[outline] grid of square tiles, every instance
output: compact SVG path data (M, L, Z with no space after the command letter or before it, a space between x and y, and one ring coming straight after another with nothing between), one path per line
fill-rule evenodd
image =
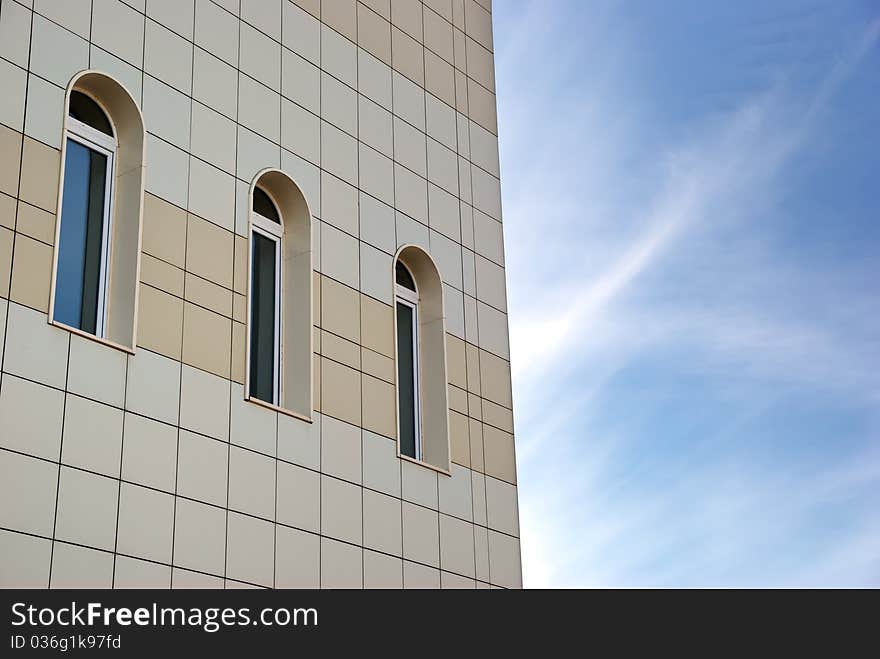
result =
M37 3L33 15L26 4L2 1L0 32L18 37L3 42L3 66L26 67L21 116L14 101L2 108L0 136L13 148L3 153L22 153L20 177L15 159L4 162L3 227L0 242L3 296L45 313L54 226L55 185L46 185L45 171L57 171L60 133L61 87L79 65L74 50L87 52L88 64L119 76L142 104L149 133L139 345L183 363L180 373L179 422L185 433L184 389L215 404L227 378L226 402L232 411L240 399L243 364L243 265L246 185L254 172L266 165L281 165L302 185L315 215L316 283L316 406L330 419L342 419L374 437L393 437L393 371L390 358L390 262L397 244L422 243L438 261L447 290L450 397L453 459L467 469L472 501L486 534L519 535L513 524L498 530L488 510L516 503L504 305L503 256L497 188L497 146L487 114L469 108L466 90L477 83L488 93L492 80L477 65L491 49L491 27L480 21L486 9L474 3L402 2L265 3L157 2L95 2L88 22L82 9L62 12L54 3ZM444 79L431 57L454 66L453 91L431 81ZM411 69L413 42L423 58L423 70ZM106 22L130 31L126 38L108 34ZM278 101L278 123L264 113ZM518 546L500 550L518 563ZM221 431L195 431L221 442ZM383 561L363 558L363 569ZM237 41L216 36L236 31Z

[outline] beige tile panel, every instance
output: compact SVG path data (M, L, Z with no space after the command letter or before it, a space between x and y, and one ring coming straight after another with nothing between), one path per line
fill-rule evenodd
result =
M48 311L52 261L52 247L27 237L21 234L16 235L15 245L12 268L10 299L32 308L44 312Z
M467 417L452 410L449 415L449 427L451 450L451 457L452 461L463 466L470 467L472 462L470 453L471 453L469 433L469 425Z
M484 424L483 429L483 436L485 460L485 473L510 483L516 483L516 475L515 452L513 436L505 432Z
M493 50L492 19L490 13L482 6L473 0L464 0L465 8L465 28L466 34L474 39L490 51Z
M362 497L363 490L358 486L332 477L321 476L321 535L329 536L349 543L358 544L362 543L362 514L363 510Z
M430 51L425 51L425 89L451 106L455 106L455 77L452 65Z
M61 458L62 463L82 468L115 478L119 478L123 435L123 414L122 410L73 395L67 394L64 415L64 427Z
M188 364L226 378L230 378L231 334L231 319L223 317L189 303L184 303L183 361Z
M391 65L391 28L389 22L365 6L359 3L357 8L358 34L358 44L362 48L387 64Z
M55 532L56 538L106 550L113 550L115 538L117 511L118 481L113 479L62 466L60 477Z
M183 323L183 300L163 291L157 289L150 286L141 285L139 296L138 325L138 345L154 351L176 360L180 360L181 354Z
M460 30L465 30L464 20L465 22L465 11L464 4L466 0L452 0L452 19L453 25Z
M120 589L170 589L172 568L169 566L118 555L115 562L113 587Z
M440 589L441 585L440 570L408 561L404 561L404 589L426 589L435 590Z
M11 230L15 229L17 203L15 197L4 194L0 194L0 227L4 227Z
M236 234L234 248L234 264L233 289L237 294L246 295L247 291L248 271L247 273L248 261L248 240Z
M366 348L361 348L361 357L362 369L364 373L393 384L395 379L394 374L394 363L392 359Z
M519 539L490 530L488 534L490 576L492 584L508 588L522 588L522 577Z
M483 407L482 400L477 394L467 393L468 401L468 414L471 418L482 421L483 419Z
M363 558L364 580L364 587L368 589L401 589L403 585L403 563L401 559L365 549Z
M353 41L357 41L357 26L356 0L321 0L321 18L322 22Z
M401 509L401 501L396 498L374 492L370 490L363 490L363 500L364 546L396 556L401 556L402 550Z
M373 10L387 20L390 20L391 15L390 11L390 0L359 0L359 2Z
M514 433L513 420L513 415L510 409L500 406L488 400L482 400L482 420L486 423L504 431L510 433Z
M142 252L140 274L141 282L182 298L184 293L184 271L180 268Z
M234 292L233 297L233 311L232 316L234 320L240 323L246 323L247 307L247 298L243 295Z
M185 211L147 192L144 197L142 237L142 251L182 268L184 267L186 252L186 215Z
M403 506L403 557L420 563L439 567L439 520L437 511L430 510L404 501Z
M322 357L321 362L321 412L355 425L361 425L361 374L357 371Z
M63 419L64 394L56 389L45 386L4 373L0 390L0 446L54 461L58 461ZM0 311L6 311L1 306Z
M4 478L0 480L0 493L4 504L0 509L0 526L10 529L46 536L52 535L58 473L58 465L4 450L0 452L0 473L4 473Z
M484 471L484 456L483 433L483 424L470 418L468 422L469 428L471 463L471 468L476 471L480 472Z
M312 285L313 297L312 295L313 309L312 307L313 324L319 326L321 325L321 308L322 295L321 284L322 276L317 272L313 272Z
M363 588L363 551L361 547L356 547L327 538L321 537L321 559L320 563L322 588Z
M491 91L495 92L495 78L493 54L478 43L472 39L468 38L466 46L467 50L467 72L470 77Z
M320 352L323 356L355 369L360 370L361 366L360 355L360 348L357 344L340 337L336 335L322 330L320 340Z
M472 120L484 127L492 133L497 135L497 112L495 95L479 84L469 78L467 91L468 97L468 114Z
M399 28L418 41L422 41L423 37L422 24L422 3L409 0L391 0L391 21L393 25Z
M423 46L411 37L392 25L392 64L395 69L420 86L424 86L424 63Z
M243 385L245 379L246 359L246 330L244 324L237 322L232 322L232 357L231 376L232 380Z
M431 9L451 24L453 19L452 0L424 0L425 7Z
M320 478L317 472L279 461L277 465L276 518L279 523L317 533L320 529Z
M233 285L233 268L234 234L196 216L188 214L186 249L186 269L191 272L222 286L231 289Z
M221 315L228 317L232 316L233 293L229 290L190 273L186 273L185 284L185 299Z
M0 531L0 553L4 558L3 564L0 568L0 588L37 588L44 589L48 587L51 551L51 540L30 536L9 531Z
M20 199L39 207L53 214L57 212L58 177L60 172L60 151L30 138L25 138L22 153L20 191Z
M368 296L361 295L361 342L364 347L389 357L394 357L393 308Z
M457 111L465 115L468 115L468 79L464 73L456 69L454 73L455 79L456 101L455 106Z
M112 587L113 563L113 557L111 553L69 544L62 542L56 542L53 549L50 582L50 587L54 589L73 588L108 588Z
M395 387L391 384L366 375L362 375L363 404L363 428L384 436L392 438L396 438L395 395Z
M446 337L447 362L447 375L449 383L467 389L467 378L465 342L453 335L447 334Z
M463 415L468 415L468 395L466 391L454 385L448 385L448 399L449 409L460 413Z
M508 408L512 408L510 367L509 362L488 352L480 350L480 359L481 392L483 397Z
M11 275L14 235L13 231L0 227L0 297L8 299Z
M18 195L19 176L21 161L22 134L0 123L0 192L15 196Z
M322 409L322 369L320 365L320 356L316 354L313 354L313 390L313 404L314 410L320 412Z
M467 390L477 394L481 393L480 376L479 348L473 344L467 343L466 348Z
M321 0L291 0L297 5L309 13L316 18L320 18L321 12Z
M51 213L31 205L23 202L19 202L18 207L16 230L46 244L53 245L55 236L55 212Z
M324 329L354 342L360 342L359 301L360 294L354 289L326 277L321 277L321 311L319 324Z
M424 41L426 47L449 62L453 63L453 28L450 21L442 17L438 11L444 11L436 4L433 8L429 2L424 13Z
M320 584L320 537L314 534L287 528L278 524L276 528L275 549L275 588L318 588Z

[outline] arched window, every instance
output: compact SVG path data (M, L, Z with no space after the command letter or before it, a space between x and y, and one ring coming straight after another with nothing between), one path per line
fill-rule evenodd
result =
M419 371L418 309L419 296L413 277L402 261L398 260L395 267L395 275L397 338L399 427L400 453L421 461L422 453L422 443L420 421Z
M51 321L89 336L93 336L132 351L135 345L135 312L137 305L141 215L143 192L143 157L144 131L140 111L128 92L115 80L99 72L87 71L76 75L68 87L63 148L62 172L59 196L52 289Z
M395 295L397 382L398 451L401 456L427 464L448 473L449 469L448 402L447 390L445 324L442 285L437 268L427 253L418 247L410 245L400 249L394 264Z
M312 310L311 215L301 189L281 170L269 169L258 174L251 189L248 307L247 359L245 395L248 399L306 419L311 419L312 401Z
M54 318L61 323L101 337L106 336L110 238L114 165L117 143L114 130L107 116L95 101L80 91L73 90L70 95L59 245Z
M257 187L253 192L251 256L252 267L251 286L251 315L249 392L250 396L274 405L278 405L281 388L280 378L281 370L281 325L282 267L281 248L283 233L279 212L272 198L261 188Z

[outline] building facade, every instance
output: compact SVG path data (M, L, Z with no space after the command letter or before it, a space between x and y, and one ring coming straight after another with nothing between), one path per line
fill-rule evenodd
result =
M521 578L490 0L3 0L0 4L0 394L0 585L38 587L521 587Z

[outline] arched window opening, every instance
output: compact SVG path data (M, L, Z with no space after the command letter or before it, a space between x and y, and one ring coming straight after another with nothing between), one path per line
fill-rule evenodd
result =
M251 188L249 247L248 315L245 397L250 400L268 405L307 420L312 416L312 304L311 215L301 189L281 170L269 169L258 174Z
M449 473L448 396L447 389L445 323L442 285L436 265L425 251L416 246L409 245L400 249L395 260L394 272L395 292L395 329L397 373L397 423L399 455Z
M66 145L54 316L57 321L96 336L106 337L110 240L114 167L117 144L110 120L96 102L81 92L72 91L67 126Z
M265 191L257 186L253 193L251 256L252 267L251 286L251 301L250 396L274 405L278 405L281 388L281 330L282 264L281 249L283 233L280 217L276 205Z
M55 245L50 321L133 352L136 341L135 315L137 307L141 219L144 181L143 168L144 128L139 108L125 88L111 77L95 71L85 71L74 76L68 87Z
M402 454L417 460L422 459L422 435L420 421L420 407L419 384L420 380L418 327L419 305L419 297L413 277L402 261L398 260L396 264L396 312L397 334L399 431L400 450Z

